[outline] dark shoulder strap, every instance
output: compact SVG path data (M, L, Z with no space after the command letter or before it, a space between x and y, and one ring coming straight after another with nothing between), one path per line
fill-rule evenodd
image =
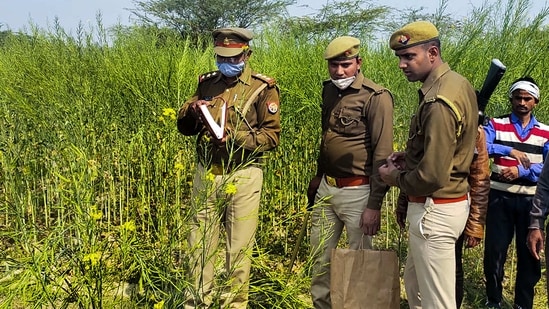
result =
M210 71L212 72L205 73L199 76L199 84L205 81L218 76L220 75L220 72L218 71Z

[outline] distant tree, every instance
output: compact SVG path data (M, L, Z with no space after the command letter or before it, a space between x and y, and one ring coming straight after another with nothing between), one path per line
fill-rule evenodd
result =
M133 0L137 8L131 11L144 23L175 29L185 38L197 39L205 35L209 35L213 29L231 26L247 28L259 28L267 22L287 14L287 6L294 4L296 0L197 0Z
M449 0L441 0L434 13L425 13L426 8L422 6L418 8L405 7L393 8L391 9L392 15L379 27L385 32L389 34L408 23L420 20L426 20L432 22L436 26L440 33L443 33L447 38L457 34L461 34L463 23L461 20L456 19L453 15L448 13L447 11Z
M449 0L441 0L438 7L434 13L426 13L426 7L410 7L400 6L396 8L384 5L379 5L371 0L327 0L326 4L314 13L299 17L290 17L272 24L282 31L291 31L294 35L311 39L329 39L341 35L352 35L363 39L386 38L397 29L410 22L420 20L428 20L434 23L440 31L449 37L461 31L462 23L446 12ZM406 4L413 6L412 1Z
M11 31L7 30L3 30L5 31L0 31L0 46L4 45L4 43L9 36L12 35Z
M379 30L379 26L388 12L389 7L376 5L364 0L333 0L328 2L314 14L302 17L292 17L285 20L280 26L291 30L293 34L315 38L331 38L341 35L352 35L358 37L371 37L375 31Z
M7 42L11 40L11 41L28 42L32 41L34 37L30 35L23 32L14 32L11 30L2 30L4 31L0 31L0 47L6 45Z

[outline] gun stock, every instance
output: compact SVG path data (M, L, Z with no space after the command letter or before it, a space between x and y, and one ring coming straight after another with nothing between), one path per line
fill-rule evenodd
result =
M484 112L491 96L502 78L506 70L506 66L498 59L492 59L491 64L483 84L481 90L477 92L477 101L479 112L479 124L484 124L487 119Z

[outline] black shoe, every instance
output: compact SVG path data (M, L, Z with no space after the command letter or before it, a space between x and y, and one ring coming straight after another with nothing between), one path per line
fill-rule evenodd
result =
M522 307L518 305L514 304L513 307L513 309L522 309Z

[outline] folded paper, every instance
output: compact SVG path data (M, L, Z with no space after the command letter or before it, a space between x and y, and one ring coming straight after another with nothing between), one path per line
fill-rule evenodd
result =
M225 135L225 127L226 119L227 105L225 101L221 107L221 118L219 123L216 122L212 116L208 108L208 105L204 104L199 106L202 118L202 119L208 130L212 136L218 139L222 139Z

